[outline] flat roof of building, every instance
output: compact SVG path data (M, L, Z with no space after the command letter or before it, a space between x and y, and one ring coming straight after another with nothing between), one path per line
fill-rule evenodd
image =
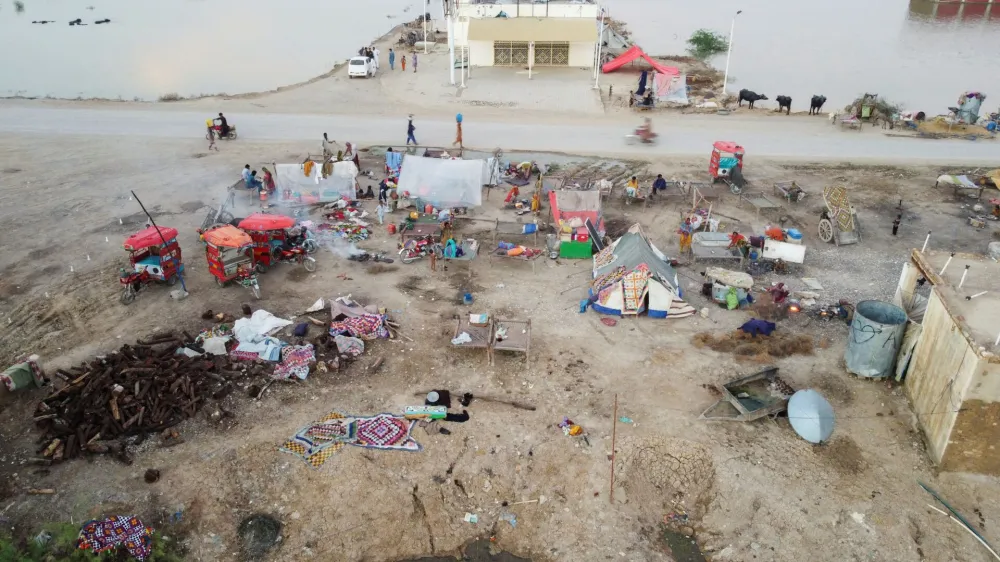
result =
M977 345L995 354L1000 353L1000 348L994 345L1000 332L1000 263L984 255L930 250L923 252L913 250L912 259L933 285L954 318L962 324ZM962 278L967 266L969 271L963 284Z

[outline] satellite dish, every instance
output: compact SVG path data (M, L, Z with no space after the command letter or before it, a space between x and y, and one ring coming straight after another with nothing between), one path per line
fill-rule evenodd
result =
M797 391L790 399L787 408L788 417L793 430L801 437L811 443L818 444L828 441L833 432L834 426L834 411L829 402L817 391L810 389Z

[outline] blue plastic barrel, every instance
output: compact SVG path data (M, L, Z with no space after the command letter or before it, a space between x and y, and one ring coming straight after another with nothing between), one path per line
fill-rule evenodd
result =
M460 113L459 112L456 116L456 120L459 124L460 123L463 121L463 115Z
M538 225L533 223L530 223L523 225L522 234L531 234L537 232Z
M474 300L474 298L472 294L467 292L463 294L463 303L466 305L472 305Z

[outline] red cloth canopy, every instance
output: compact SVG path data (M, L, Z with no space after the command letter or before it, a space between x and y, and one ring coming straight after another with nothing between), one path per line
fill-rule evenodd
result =
M295 226L295 219L284 215L276 215L258 212L252 214L241 221L237 226L241 229L255 231L283 230Z
M649 57L638 45L634 45L622 54L622 55L603 65L602 72L607 73L614 71L631 62L641 57L645 60L658 72L670 75L680 75L679 68L667 66Z
M128 237L123 245L125 250L132 251L138 251L153 246L162 246L164 238L169 244L169 242L177 237L178 232L175 228L161 226L155 227L150 226L145 229Z

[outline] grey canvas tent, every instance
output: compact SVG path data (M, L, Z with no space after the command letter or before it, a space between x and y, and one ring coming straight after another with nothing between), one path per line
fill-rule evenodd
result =
M638 224L634 224L622 237L594 256L593 282L591 286L592 308L599 313L617 315L635 315L645 312L648 316L656 318L678 318L692 315L696 310L681 299L681 289L677 274L665 255L654 246L644 234Z

